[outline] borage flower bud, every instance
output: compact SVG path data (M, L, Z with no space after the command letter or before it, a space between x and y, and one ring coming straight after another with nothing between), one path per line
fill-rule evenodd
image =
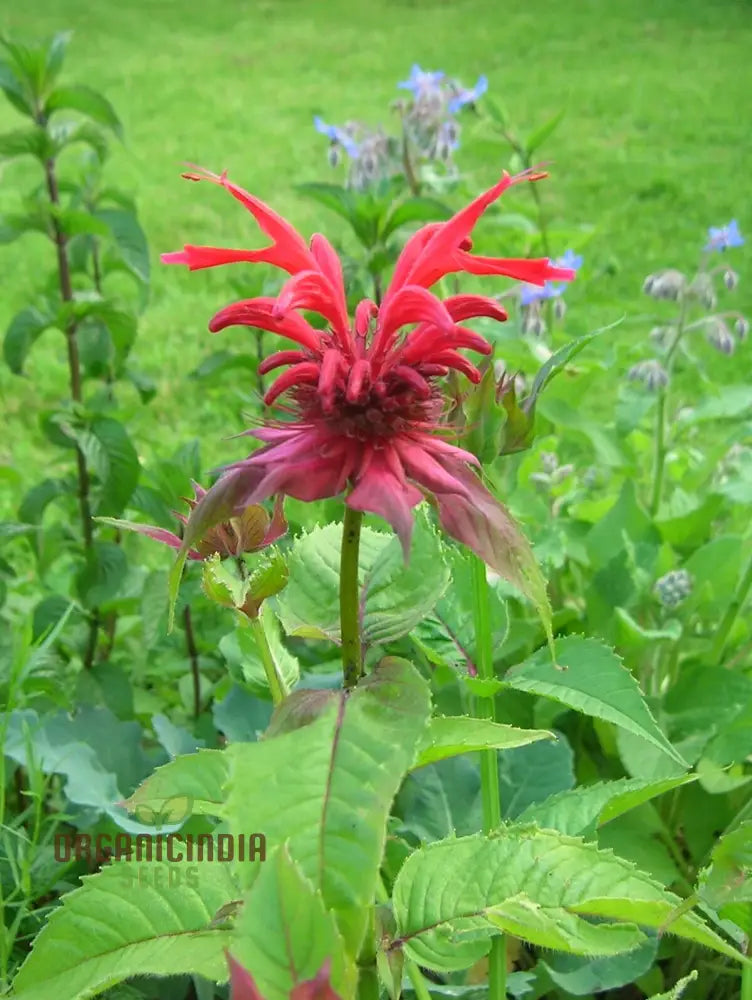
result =
M628 378L632 381L641 381L650 391L654 391L668 384L668 374L661 364L656 359L649 359L637 363L628 371Z
M748 335L750 326L749 322L744 316L738 316L734 323L734 332L740 341L745 341Z
M725 285L728 290L733 290L738 286L739 278L738 273L730 269L729 269L724 272L723 279Z
M693 586L693 581L689 572L684 569L669 572L657 580L654 585L654 592L660 603L667 608L674 608L683 602L691 593Z
M412 235L401 252L380 305L364 299L349 319L340 259L327 239L316 233L308 244L285 219L223 175L201 172L185 176L218 184L249 210L272 242L261 249L243 250L190 245L161 259L196 269L237 262L264 262L285 270L290 276L276 297L258 297L231 304L216 314L209 324L213 333L237 325L268 330L295 342L295 349L274 353L259 365L260 374L288 365L264 395L268 407L286 394L286 419L248 432L264 443L244 461L236 462L196 506L186 526L183 551L227 514L278 493L309 502L345 494L349 508L382 516L393 526L408 557L413 526L412 509L427 498L436 508L441 526L524 592L539 594L541 585L530 549L505 510L476 475L477 457L446 441L445 392L442 382L452 369L478 384L482 373L461 351L491 355L491 344L463 323L481 315L503 322L508 316L496 300L475 294L456 294L443 301L428 290L447 274L500 275L536 285L574 278L574 269L555 267L548 258L508 259L472 255L471 233L482 214L514 183L539 180L543 175L527 170L513 178L507 174L447 221L428 224ZM326 329L311 325L303 313L315 311L327 321Z
M733 354L735 349L735 340L725 321L719 317L712 317L707 324L707 340L715 349L727 355Z
M686 279L683 273L675 269L667 269L648 276L643 283L643 291L657 299L678 300L686 288Z

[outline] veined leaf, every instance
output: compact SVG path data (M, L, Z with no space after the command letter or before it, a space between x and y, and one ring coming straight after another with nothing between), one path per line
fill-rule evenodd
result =
M110 102L102 95L90 87L83 85L64 85L54 89L49 96L45 105L45 110L47 114L62 110L72 110L82 113L94 121L111 129L122 140L122 125Z
M20 311L11 321L6 331L3 344L3 352L6 363L13 373L19 375L23 374L23 366L29 351L41 334L53 324L51 318L32 306Z
M417 222L424 223L445 221L451 217L453 213L449 207L437 199L424 196L420 197L416 196L397 203L387 216L382 226L380 235L382 240L387 240L392 233L405 224Z
M291 857L322 894L327 909L334 910L350 954L357 955L365 931L386 837L386 823L393 797L412 762L430 712L428 686L407 661L387 658L349 694L338 691L329 706L308 726L252 744L234 744L226 750L231 762L226 817L232 833L262 830L270 844L288 842ZM257 875L256 866L246 864L240 873L247 886Z
M50 142L44 129L37 125L33 125L6 133L0 135L0 157L9 159L26 155L30 155L41 161L45 160L51 153Z
M697 775L692 774L655 781L625 778L564 791L540 803L533 804L522 812L518 818L519 822L531 822L542 828L554 829L560 832L575 836L592 834L596 828L666 792L696 779Z
M525 730L487 720L468 717L434 717L430 721L423 745L419 750L413 770L442 759L484 749L506 749L523 746L537 741L554 739L554 734L543 730Z
M343 941L332 913L326 909L321 895L290 858L283 846L262 866L257 879L245 899L242 911L236 922L230 948L233 957L250 972L264 1000L289 1000L292 990L297 984L314 978L327 960L331 961L331 984L341 997L355 996L357 970L354 959L346 955Z
M609 955L632 950L647 939L635 923L658 930L680 900L631 864L604 850L562 834L514 824L490 838L479 836L438 842L415 851L404 864L394 884L393 903L398 932L392 946L403 946L411 957L427 967L441 970L466 968L487 953L492 935L505 930L534 944L576 954ZM686 913L673 922L668 931L739 960L740 955L693 913ZM589 918L601 916L614 922L592 923ZM482 878L468 878L470 872L484 873Z
M150 265L147 240L136 215L131 211L112 209L97 209L96 216L108 227L120 258L131 273L143 283L148 283L150 275Z
M566 112L566 107L555 114L530 134L524 142L525 149L530 157L545 141L554 132L565 116Z
M696 981L698 974L696 970L693 971L681 979L668 991L654 995L648 1000L680 1000L680 998L689 984Z
M137 453L124 426L118 421L109 417L100 417L91 423L91 433L100 446L102 459L97 469L101 482L101 486L96 511L98 515L117 515L122 512L137 485L140 473L140 465Z
M167 976L192 973L219 980L227 977L223 950L230 942L230 932L210 926L217 911L238 895L227 864L193 861L189 864L140 861L119 861L105 867L97 874L83 878L81 887L63 897L61 907L54 909L14 981L14 1000L83 1000L128 977L142 974Z
M426 517L418 516L409 564L405 566L400 544L395 536L365 528L361 532L359 568L359 582L363 640L369 644L389 642L406 634L429 613L449 585L449 571L444 560L441 542ZM290 579L286 589L275 600L281 622L289 635L340 640L339 601L339 572L342 526L337 523L316 528L296 540L289 554L288 567Z
M527 660L509 670L503 679L506 686L550 698L581 712L613 723L650 742L684 768L689 766L664 735L651 713L633 675L625 667L616 653L596 639L572 636L556 641L556 665L552 664L548 650L543 648Z
M180 756L156 769L122 805L131 813L137 813L138 809L160 812L168 801L177 797L190 801L189 814L222 816L224 811L224 788L229 774L229 762L226 754L221 750L209 749L199 749L196 753Z

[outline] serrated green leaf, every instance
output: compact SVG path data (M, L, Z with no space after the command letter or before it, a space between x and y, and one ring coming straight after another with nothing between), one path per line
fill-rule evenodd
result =
M200 749L195 753L180 756L156 769L123 804L128 811L137 815L149 812L158 813L164 810L165 804L177 797L189 803L186 813L192 815L209 815L221 817L224 813L225 788L229 771L229 759L224 751L212 749Z
M237 894L228 865L194 860L190 865L183 863L120 861L103 868L98 874L82 878L82 886L62 898L62 906L54 909L14 981L14 1000L83 1000L131 976L198 974L217 981L226 977L224 951L230 940L230 932L210 926L216 912Z
M633 982L649 970L655 960L658 944L657 938L653 938L641 946L626 954L596 958L591 958L562 954L547 956L541 961L554 983L568 995L591 997L593 993L598 993L619 988Z
M231 832L262 830L270 844L288 842L290 855L322 895L327 909L333 910L351 956L358 953L366 929L386 837L386 824L392 800L411 763L428 719L430 708L428 686L408 662L387 658L350 693L338 692L330 707L308 726L253 744L235 744L227 749L231 763L227 815ZM249 884L257 872L248 864L240 874Z
M121 546L110 542L96 541L86 554L86 561L83 569L77 576L77 588L83 603L88 607L93 608L111 601L117 597L121 589L127 568L127 558Z
M694 970L686 976L681 978L669 991L654 995L648 1000L680 1000L680 998L689 984L697 980L699 974Z
M386 643L406 634L429 613L449 584L449 571L444 560L441 543L426 518L418 516L409 563L405 566L400 544L395 536L363 528L360 540L359 583L363 641L368 644ZM288 556L289 584L276 601L280 619L288 635L340 640L339 603L339 571L342 525L330 524L300 536L293 545Z
M439 970L467 968L489 951L491 935L502 929L534 944L576 954L606 955L629 951L647 940L636 924L657 929L680 900L628 862L574 838L517 824L502 829L495 837L476 836L439 842L420 849L407 859L394 882L393 901L398 943L420 964ZM688 912L671 925L670 932L738 959L740 955L694 914ZM588 918L599 915L616 922L592 924ZM468 879L468 872L483 872L483 879Z
M716 910L729 904L740 903L752 903L752 821L746 821L721 837L712 849L710 865L701 872L698 882L698 890L700 897Z
M243 908L235 924L230 949L232 956L250 971L261 996L266 1000L288 1000L294 987L304 981L313 979L327 961L331 962L330 981L337 994L343 997L354 996L357 980L357 968L353 957L346 955L343 941L332 913L326 909L321 893L317 891L282 847L263 866L252 888L245 898Z
M19 517L22 521L32 524L40 524L47 506L59 496L70 496L70 483L62 479L45 479L30 489L24 497L19 508Z
M542 828L549 828L573 836L593 834L596 828L664 793L696 779L696 775L687 775L656 781L647 781L626 778L568 790L528 807L517 819L521 822L531 822Z
M45 104L45 111L47 115L63 110L72 110L82 113L94 121L111 129L122 140L122 125L110 102L102 95L90 87L83 85L65 85L56 88L50 93Z
M23 367L28 353L41 334L53 324L51 318L34 307L28 307L19 312L11 321L6 331L3 344L3 351L5 362L13 373L19 375L23 374Z
M446 556L451 575L451 585L438 601L431 613L412 630L411 637L431 663L446 665L467 675L477 670L476 632L474 607L475 603L472 563L472 556L458 548L449 552ZM492 633L492 649L495 653L505 641L509 624L506 605L495 587L489 586L489 611Z
M34 115L33 101L28 89L24 83L7 63L0 61L0 90L4 91L6 97L13 106L21 113L32 119Z
M526 745L537 741L554 739L554 734L541 730L527 730L497 723L490 720L463 717L435 717L431 719L423 744L419 751L413 770L439 760L484 749L509 749Z
M552 664L547 649L542 649L521 664L510 669L503 678L505 686L550 698L586 714L611 722L650 742L684 768L689 766L668 740L653 717L634 677L625 667L616 653L597 639L569 636L556 641L556 665Z
M233 608L241 608L245 601L248 588L247 581L241 578L222 563L219 553L215 553L203 561L202 570L202 589L208 598L224 607Z

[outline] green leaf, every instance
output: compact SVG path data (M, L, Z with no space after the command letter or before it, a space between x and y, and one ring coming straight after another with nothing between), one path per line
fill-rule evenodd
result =
M364 936L386 838L386 824L392 800L414 757L430 713L428 686L406 660L386 659L349 694L338 692L328 708L309 725L254 744L234 744L227 749L231 764L227 819L231 832L263 831L269 844L288 842L291 857L322 894L326 908L334 911L350 955L357 954ZM257 872L247 864L240 873L248 885Z
M574 752L565 735L557 733L554 741L539 742L508 751L498 755L498 763L503 819L515 819L530 805L544 800L562 791L570 789L575 785Z
M306 183L296 186L295 190L333 211L348 222L363 246L370 249L378 242L378 220L385 207L368 194L354 192L340 186L322 183Z
M19 77L11 66L4 62L0 61L0 90L4 91L5 95L11 104L21 113L31 118L34 118L34 106L28 88Z
M100 163L104 162L108 154L108 144L105 136L98 126L86 121L59 121L48 123L48 134L53 144L55 154L74 144L83 143L92 149Z
M474 585L473 581L472 556L457 547L447 552L446 557L451 573L451 585L438 601L430 615L416 625L411 634L411 638L432 663L448 666L465 674L474 674L477 670ZM506 604L495 587L489 586L489 610L492 632L492 649L495 654L502 646L507 636L509 624Z
M82 85L67 85L55 88L49 95L45 104L45 111L47 115L63 110L72 110L82 113L94 121L111 129L117 137L122 139L122 126L110 102L103 96L88 86Z
M202 588L207 597L214 602L228 608L241 608L245 601L248 588L247 581L241 578L222 563L220 553L216 553L204 560L202 567Z
M92 609L115 599L121 590L127 570L127 558L122 547L111 542L97 542L86 552L86 564L77 577L77 588L83 603Z
M216 981L227 977L223 949L229 945L230 932L210 926L216 912L237 894L228 865L195 860L190 863L120 861L104 867L97 875L83 877L81 887L62 897L62 905L52 911L14 982L14 1000L48 1000L52 996L66 1000L83 1000L131 976L199 974Z
M114 209L98 209L95 214L107 227L115 245L119 256L130 272L140 281L147 285L150 278L150 266L148 246L145 234L134 212Z
M593 993L599 993L608 990L614 990L633 982L647 972L655 961L659 939L655 938L625 954L592 959L563 954L547 956L541 962L555 984L568 995L591 997Z
M100 480L100 490L96 511L97 515L117 516L123 511L137 485L140 473L140 465L137 453L124 426L114 418L102 417L94 420L91 425L91 434L100 446L96 454L95 467Z
M531 822L542 828L554 829L560 832L574 836L592 836L596 828L668 791L695 780L697 775L687 775L654 781L625 778L564 791L541 802L530 806L517 818L521 822Z
M712 420L730 420L737 419L749 414L752 409L752 387L742 384L724 386L722 391L719 395L705 397L695 406L682 410L676 419L679 427L685 427Z
M363 641L368 644L387 643L406 634L429 613L449 585L449 573L438 536L425 516L418 516L416 523L409 564L405 566L399 541L395 536L363 528L360 542L359 583ZM339 571L342 524L329 524L302 535L293 544L288 557L289 583L276 602L280 619L288 635L340 640L339 603Z
M252 355L235 353L225 350L214 352L208 356L189 374L189 378L199 380L211 379L230 371L237 369L249 370L255 372L257 368L257 361Z
M529 157L550 137L564 118L566 114L566 108L563 108L551 117L538 128L531 133L524 142L526 151Z
M698 974L696 970L694 970L686 976L682 977L669 991L654 995L648 1000L680 1000L685 990L689 984L697 980Z
M507 749L523 746L537 741L555 739L554 734L541 730L526 730L507 725L499 724L489 720L460 716L462 717L432 717L423 745L419 750L417 759L414 765L415 769L445 758L484 749Z
M44 129L37 125L33 125L25 128L16 130L0 135L0 158L10 159L26 155L30 155L41 161L46 160L51 154L51 148L48 137Z
M22 376L24 363L30 350L41 334L52 325L52 319L33 307L28 307L19 312L11 321L6 331L3 344L3 351L5 362L13 373Z
M224 751L212 749L199 749L196 753L180 756L156 769L122 805L142 821L148 813L163 813L167 804L181 800L186 804L181 820L186 814L220 816L224 815L225 788L229 771L229 759Z
M552 664L547 649L541 649L526 661L510 669L503 679L505 686L550 698L585 714L611 722L648 741L684 768L689 766L668 740L653 717L635 679L614 651L594 638L571 636L556 641L556 665Z
M388 214L381 229L380 235L382 240L387 240L392 233L405 224L417 222L425 223L445 221L451 217L453 213L449 207L437 199L429 197L412 197L406 200L396 204Z
M332 913L326 909L322 896L290 858L285 848L281 847L263 866L252 888L245 898L242 911L236 922L230 950L233 957L251 972L260 996L267 1000L288 1000L294 987L300 983L314 978L327 961L331 961L331 982L337 994L343 997L354 996L357 980L357 968L352 957L346 955L343 941Z
M731 903L752 903L752 821L745 821L733 830L723 835L712 849L710 865L701 872L698 881L698 891L701 898L712 908L717 910Z
M465 755L443 760L411 772L405 780L397 798L396 812L403 820L403 829L425 843L450 836L469 834L477 831L482 823L480 776L477 760Z
M393 887L393 905L397 928L397 940L420 965L439 970L463 969L473 964L488 951L490 936L502 930L540 947L588 955L611 955L632 950L645 942L645 936L635 923L658 930L680 900L631 864L595 846L555 832L513 824L489 839L479 835L462 839L442 841L417 850L404 862ZM739 960L739 954L693 913L678 917L668 931ZM483 879L468 879L468 872L483 872ZM594 924L587 918L602 916L609 922Z

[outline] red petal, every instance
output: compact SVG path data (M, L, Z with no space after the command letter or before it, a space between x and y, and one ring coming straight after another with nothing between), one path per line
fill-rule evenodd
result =
M322 273L329 281L338 313L343 319L345 329L349 327L347 305L342 267L340 259L336 252L326 237L320 234L314 234L311 240L311 251Z
M291 313L281 318L272 315L277 299L270 297L259 297L233 303L218 312L209 323L209 330L214 333L233 325L251 326L270 331L292 340L312 350L319 350L322 333L316 330L302 317L295 313Z
M221 186L245 207L253 215L263 232L273 240L272 246L256 252L266 255L255 259L262 260L292 273L313 266L313 258L303 238L289 222L275 212L266 204L242 188L228 180L225 173L218 175L201 169L198 173L183 175L188 179L199 181L206 180ZM204 264L200 266L214 266L211 264ZM214 263L224 263L218 260Z
M161 261L166 264L185 264L192 271L221 265L242 262L275 264L275 248L268 248L257 250L250 250L223 248L207 246L185 245L183 251L165 253L161 255Z
M313 362L303 362L290 368L278 377L264 395L264 403L269 406L282 394L293 386L299 384L316 384L319 378L320 370L320 365Z
M415 285L405 285L397 290L386 305L379 310L379 328L373 343L372 351L375 357L385 352L394 340L394 334L403 326L410 323L429 323L442 330L449 331L453 326L452 318L441 301L426 289Z
M467 358L453 350L445 350L433 356L433 360L461 372L467 376L469 380L475 384L479 384L482 379L481 373L476 366L471 363Z
M348 347L349 333L348 319L326 276L317 271L301 271L291 277L285 284L279 294L274 309L274 316L279 317L286 315L290 309L307 309L317 312L328 320L344 347Z
M287 350L274 353L263 360L258 366L257 370L259 375L264 375L278 367L285 365L295 364L306 360L307 356L304 352L292 350Z
M409 556L413 519L412 509L424 498L419 490L410 484L402 484L394 473L383 455L378 452L371 452L370 460L365 471L358 477L355 488L346 499L347 505L354 509L373 513L382 517L390 523L400 539L405 559Z
M467 294L462 294L448 297L444 302L445 307L455 322L461 322L470 318L481 317L489 317L502 322L508 320L508 312L495 300L486 296Z

